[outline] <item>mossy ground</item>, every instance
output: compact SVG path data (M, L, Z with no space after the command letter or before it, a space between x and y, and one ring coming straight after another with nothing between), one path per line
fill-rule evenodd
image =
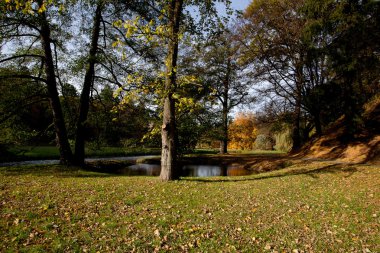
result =
M191 252L374 252L380 252L380 168L375 166L334 164L330 162L314 162L306 165L294 165L284 169L245 177L185 178L179 181L164 183L153 177L130 177L84 171L57 166L30 166L14 168L0 168L0 252L127 252L131 251L144 252L162 251Z

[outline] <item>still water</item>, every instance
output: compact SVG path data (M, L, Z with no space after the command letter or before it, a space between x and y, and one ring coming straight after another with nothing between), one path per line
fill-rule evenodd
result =
M241 176L248 175L252 174L252 172L240 167L234 166L228 166L206 165L186 165L182 167L181 176L196 177L201 177L224 176ZM137 164L124 168L121 172L121 174L132 176L140 175L143 176L160 176L160 165L150 164Z
M22 166L25 165L58 165L60 161L58 160L32 160L28 161L22 161L8 162L0 163L0 167ZM86 162L103 161L128 161L135 162L139 159L148 159L157 157L155 156L128 156L126 157L116 157L96 158L86 158L85 160Z
M198 177L226 176L240 176L249 175L253 173L241 167L235 166L204 165L194 164L196 165L185 165L182 167L181 176ZM154 164L136 164L118 170L117 174L132 176L160 176L160 165ZM37 160L33 161L24 161L18 162L0 163L0 167L18 166L25 165L52 165L59 164L59 160ZM155 156L135 156L133 157L123 157L103 158L99 158L85 159L89 162L96 161L110 161L115 160L136 162L139 158L145 158L143 159L152 158Z

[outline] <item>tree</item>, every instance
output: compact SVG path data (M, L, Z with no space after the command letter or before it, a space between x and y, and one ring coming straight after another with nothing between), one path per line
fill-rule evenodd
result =
M80 98L79 115L76 126L75 154L75 163L79 165L84 165L84 158L85 154L84 147L85 138L84 138L86 130L84 124L87 119L89 108L90 98L90 94L92 87L95 74L95 64L97 60L96 58L98 49L98 42L100 34L100 30L102 15L102 10L104 3L99 0L96 5L96 9L94 15L93 25L91 38L91 42L87 64Z
M250 80L245 78L244 67L240 65L238 61L239 47L235 40L235 35L231 33L229 29L224 29L215 33L209 40L199 45L190 53L193 61L198 62L192 67L187 67L189 73L198 77L204 89L211 94L208 99L217 104L220 116L220 153L227 153L228 142L229 138L228 135L229 115L232 109L243 104L249 104L254 100L249 91L251 84Z
M229 131L230 139L229 147L233 149L249 150L253 150L253 145L256 139L257 135L257 129L255 126L255 119L253 113L238 113L234 120L229 126Z
M62 164L72 164L72 152L68 140L66 127L58 92L56 76L56 64L54 63L53 52L51 45L57 46L57 41L51 37L52 30L51 17L58 14L58 8L48 4L41 0L33 2L27 1L15 1L17 2L2 1L0 7L2 11L0 18L3 40L9 45L24 37L28 37L28 40L23 40L24 43L29 43L29 47L21 48L20 52L15 51L12 56L2 59L1 62L9 62L16 59L22 59L26 62L33 62L41 64L40 72L36 75L25 75L21 74L4 76L1 78L14 78L14 77L31 79L37 81L46 83L46 85L49 101L52 111L57 144L58 144L60 155L60 160ZM39 42L40 48L33 46Z
M340 114L344 114L348 137L352 137L354 133L361 129L361 113L363 104L371 97L377 93L379 81L379 44L380 34L379 25L380 3L377 1L350 1L346 0L337 2L328 0L312 1L306 0L303 10L308 20L308 25L306 30L309 40L315 45L318 38L327 37L327 41L321 45L320 49L324 51L326 55L326 64L329 70L331 84L338 88L340 92L338 99L340 102ZM336 100L337 96L329 98Z
M0 139L0 143L12 145L17 144L29 145L33 143L47 143L50 141L49 137L51 137L49 131L52 119L47 97L45 85L23 78L14 78L12 79L0 79L0 124L1 128ZM24 73L26 75L30 74L27 69L18 69L12 68L0 69L0 76L7 75Z
M119 26L114 24L114 20L109 20L135 14L142 15L149 17L150 12L147 12L143 2L134 1L118 2L110 2L98 0L95 5L95 9L91 13L91 3L88 3L84 11L85 12L93 15L93 24L90 37L89 51L86 56L84 78L79 106L79 116L76 124L75 147L75 162L79 165L83 165L85 156L85 139L86 123L89 111L91 92L94 88L95 82L100 83L112 84L121 87L123 82L119 80L127 73L133 72L133 67L129 66L124 58L126 57L125 48L129 48L131 52L131 58L136 58L136 55L142 56L146 60L151 60L156 58L155 54L149 46L139 45L132 39L122 36L122 43L119 36L123 33ZM126 45L120 58L120 53L111 46L116 41ZM102 44L100 38L104 41ZM81 55L80 60L84 56Z
M304 0L295 1L279 0L270 2L264 1L255 1L246 10L244 23L241 40L245 46L243 60L247 63L252 63L252 64L257 82L266 83L270 85L267 89L266 93L274 93L286 100L293 106L293 148L297 149L301 146L300 127L302 108L302 91L305 82L303 73L304 63L305 46L302 42L302 31L305 21L299 12Z
M173 0L169 2L168 9L168 38L166 63L165 82L165 94L163 98L164 103L163 111L162 140L161 169L160 178L165 181L176 179L179 177L178 172L176 168L177 146L176 147L177 141L175 115L175 101L173 96L176 85L176 71L177 63L180 28L180 24L183 7L183 0Z
M314 1L302 0L296 1L276 0L274 1L256 1L251 4L245 13L244 24L241 30L241 40L246 50L242 58L246 63L252 64L253 74L259 84L265 88L260 90L266 97L277 102L280 97L284 100L283 104L290 104L293 115L293 149L299 148L302 143L308 139L313 131L318 135L323 134L323 128L340 117L344 114L347 128L347 134L352 137L354 132L360 129L361 123L360 114L363 104L371 97L379 82L379 65L378 48L379 32L378 25L379 3L375 1L338 1L328 0Z
M154 45L159 45L163 43L166 45L165 68L164 73L160 75L156 84L159 88L156 89L162 98L162 105L163 109L162 114L163 122L161 130L162 143L161 166L161 180L165 181L177 179L180 175L177 165L177 144L176 107L176 99L175 92L177 88L177 68L178 52L180 41L186 31L192 34L198 33L200 35L204 36L205 26L209 30L218 23L209 18L210 16L215 17L216 13L215 5L215 1L211 0L205 1L196 1L171 0L169 1L158 1L150 4L153 10L161 10L157 13L158 19L147 20L138 16L134 22L126 22L125 26L127 29L127 37L138 31L140 33L139 37L144 39L146 43L150 43ZM196 25L194 18L189 13L184 11L186 5L199 6L200 18ZM162 86L162 76L164 81ZM223 1L228 3L230 1Z

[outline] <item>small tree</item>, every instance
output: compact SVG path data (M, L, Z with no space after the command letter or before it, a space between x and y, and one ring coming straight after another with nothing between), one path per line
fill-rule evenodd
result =
M257 129L255 126L255 119L253 113L238 113L235 118L229 126L229 135L230 137L229 148L233 149L250 150L254 149L254 143L256 139L257 135Z

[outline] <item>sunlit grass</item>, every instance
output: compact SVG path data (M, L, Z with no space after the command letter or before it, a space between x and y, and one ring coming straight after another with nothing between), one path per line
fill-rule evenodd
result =
M283 170L243 177L195 178L184 178L177 182L163 183L153 177L128 177L84 171L57 166L0 168L0 235L2 239L0 251L52 251L71 252L75 251L126 252L132 251L147 252L171 250L178 252L190 251L201 252L354 252L380 252L380 168L375 166L353 165L340 165L324 162L301 166L292 166Z

